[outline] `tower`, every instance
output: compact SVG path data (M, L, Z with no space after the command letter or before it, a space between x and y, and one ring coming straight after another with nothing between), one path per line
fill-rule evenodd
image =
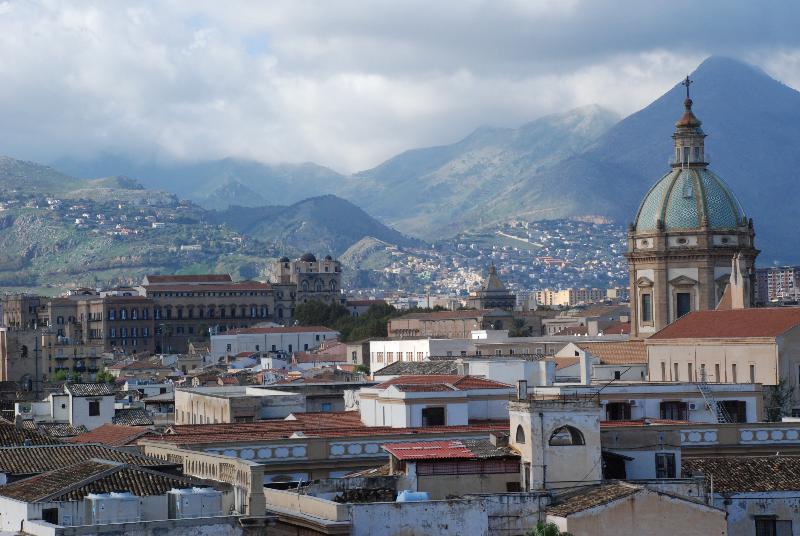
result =
M635 221L629 226L627 259L629 264L631 311L631 338L645 338L692 310L715 309L732 279L731 274L735 265L740 276L749 279L745 284L738 278L737 292L744 288L750 293L753 287L754 261L759 252L754 246L754 229L734 194L721 178L709 170L704 145L706 135L692 109L693 103L689 95L689 77L682 83L687 87L683 114L677 122L672 136L674 157L670 171L655 183L645 196L638 210ZM753 300L749 296L737 301L747 307Z

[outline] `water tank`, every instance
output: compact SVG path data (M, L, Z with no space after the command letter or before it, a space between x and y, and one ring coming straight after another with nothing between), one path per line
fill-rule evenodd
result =
M429 501L429 494L426 492L416 492L409 490L404 490L399 492L397 497L396 502L408 502Z
M140 505L137 497L128 492L118 493L88 494L85 499L89 502L91 515L91 524L98 525L114 523L135 522L140 521Z
M202 488L196 487L192 488L179 489L175 488L168 492L169 498L169 518L174 519L209 517L222 516L222 493L212 488Z

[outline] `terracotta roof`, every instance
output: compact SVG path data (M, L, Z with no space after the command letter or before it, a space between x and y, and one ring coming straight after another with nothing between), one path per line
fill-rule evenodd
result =
M116 425L137 426L150 426L154 424L151 416L145 409L139 408L128 408L124 409L117 409L113 418L112 419L112 423Z
M593 356L599 358L602 364L622 364L647 363L647 352L643 341L627 341L623 342L581 342L575 344L582 349L588 352Z
M102 459L123 463L128 463L140 466L163 467L175 467L179 465L155 458L96 444L64 444L56 445L17 447L0 447L0 472L15 475L27 475L38 474L93 458Z
M324 363L328 362L333 363L340 363L348 361L346 355L341 355L320 353L298 352L293 355L293 360L298 363Z
M784 308L755 308L751 309L694 311L682 317L658 332L651 336L649 340L660 340L694 338L734 338L757 337L777 337L800 324L800 308L786 307Z
M290 438L295 432L302 432L309 437L365 437L385 435L412 435L416 437L439 436L452 433L508 431L508 421L473 421L463 426L440 426L409 428L398 428L366 426L361 422L359 412L345 411L340 412L297 413L284 420L274 420L245 423L192 425L177 425L170 427L165 435L147 439L154 441L162 441L182 445L209 443L226 443L246 441L265 441Z
M579 363L579 357L555 357L554 359L556 363L556 370L561 370Z
M331 332L336 332L335 330L322 326L284 326L280 327L256 327L235 329L226 332L222 335L229 334L267 334L280 333Z
M385 389L391 386L395 386L401 390L445 390L433 387L443 385L459 391L475 389L510 389L509 385L475 376L453 375L406 375L393 378L375 386L376 389ZM413 388L412 386L419 386L424 387L421 389Z
M150 432L149 430L134 426L128 426L107 423L93 430L65 440L71 443L91 443L114 447L129 445L133 443L137 439Z
M585 326L569 326L563 328L553 335L560 336L579 336L588 335L588 328Z
M383 445L384 450L401 460L439 460L462 459L484 459L513 457L518 458L519 456L512 453L507 449L495 447L487 440L447 440L443 441L397 443Z
M215 274L193 275L159 275L147 275L146 277L149 284L182 283L224 282L232 282L232 277L228 274Z
M595 305L585 309L572 311L569 311L569 316L574 317L593 317L614 316L625 315L629 314L629 307L626 305Z
M107 383L78 383L70 384L65 384L65 389L74 397L114 396L115 391L111 385Z
M172 371L173 369L160 364L145 360L143 361L134 361L130 363L120 363L108 366L107 369L131 371L132 370L155 370L166 371L164 370Z
M716 493L800 491L800 456L738 456L734 457L684 457L681 461L681 466L684 477L701 474L707 477L713 477L714 489Z
M631 322L616 322L600 330L605 335L626 335L630 334L631 326Z
M557 503L548 507L545 512L549 515L560 517L567 517L573 514L592 508L605 505L631 496L641 491L642 487L620 482L590 487L575 493L556 498Z
M67 423L51 423L41 422L36 424L36 429L50 437L55 438L63 438L72 437L87 432L86 426L82 425L73 426Z
M205 483L196 479L175 476L134 466L116 464L100 460L86 460L70 466L56 469L52 471L0 487L0 495L25 502L62 502L83 500L89 493L103 493L127 491L139 497L145 496L164 495L172 488L187 488Z

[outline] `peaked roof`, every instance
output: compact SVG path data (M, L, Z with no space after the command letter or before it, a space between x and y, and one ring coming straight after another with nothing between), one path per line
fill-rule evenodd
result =
M592 508L605 505L633 495L640 492L643 488L639 486L635 486L624 482L619 482L585 488L575 493L571 493L556 499L556 503L546 509L546 513L553 516L564 517Z
M165 494L173 488L186 488L204 484L200 480L172 475L125 464L120 464L103 460L91 459L12 483L0 488L0 495L25 502L76 501L83 500L89 493L129 492L139 497Z
M384 367L373 372L373 376L415 375L454 375L457 371L457 365L454 359L449 360L423 361L396 361Z
M156 458L121 450L98 444L63 444L55 445L16 447L0 447L0 472L19 475L38 474L58 468L68 466L88 459L95 458L124 463L128 463L139 466L172 467L179 465Z
M111 396L115 395L114 387L107 383L77 383L71 384L67 383L64 387L73 397Z
M488 274L482 285L481 290L486 291L499 291L504 292L505 288L502 282L497 275L495 265L491 264L488 270Z
M660 340L698 338L735 338L776 337L781 335L800 324L800 308L789 307L779 308L756 308L746 309L694 311L685 315L653 335L647 340Z
M714 490L719 493L756 492L800 491L800 456L738 456L734 457L711 457L683 458L681 462L682 473L686 477L702 474L708 477L713 477Z
M376 389L385 389L393 385L401 391L441 391L446 390L461 391L475 389L508 389L513 386L475 376L457 375L433 375L410 375L393 378L375 386Z
M578 347L596 357L604 364L620 364L647 363L648 359L645 345L643 341L625 341L623 342L583 342L575 343Z
M139 427L106 423L93 430L68 439L66 440L71 443L91 443L114 447L124 446L132 443L137 439L150 432L150 430Z

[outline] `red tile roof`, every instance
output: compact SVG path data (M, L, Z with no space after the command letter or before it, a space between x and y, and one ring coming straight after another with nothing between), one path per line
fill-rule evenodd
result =
M157 292L191 292L195 294L212 291L254 291L269 290L273 287L269 283L255 282L242 282L222 284L178 284L172 285L162 284L145 286L148 293Z
M294 354L293 359L296 363L342 363L347 360L345 355L339 355L319 353L299 352Z
M150 432L150 430L135 426L127 426L107 423L93 430L65 440L71 443L95 443L115 447L132 444L139 438Z
M608 335L625 335L630 334L631 326L631 322L616 322L612 324L601 330L603 334Z
M496 447L487 440L443 440L440 441L396 443L383 445L383 449L398 459L403 460L441 460L464 459L478 459L519 457L506 448Z
M508 431L508 421L474 421L462 426L438 426L411 428L398 428L366 426L361 422L359 412L347 411L341 412L298 413L286 420L274 420L245 423L190 425L173 425L164 436L147 437L148 440L162 441L182 445L213 443L245 442L289 439L294 433L301 432L309 437L365 437L387 435L441 436L450 433Z
M601 427L605 428L622 427L641 427L653 425L679 425L684 426L691 423L688 421L662 419L638 419L640 420L601 421Z
M643 341L625 341L623 342L585 342L576 343L576 345L593 356L599 359L604 364L622 364L647 363L647 352Z
M461 391L475 389L508 389L513 386L475 376L453 375L405 375L393 378L374 387L377 389L385 389L392 385L396 386L401 390L412 390L416 391L435 390L457 390ZM446 386L451 389L442 389L436 386Z
M479 318L495 310L491 309L485 309L483 310L468 310L442 311L428 312L410 313L397 318L397 320L406 320L410 319L429 320L463 319Z
M303 333L308 332L312 333L319 332L335 332L335 330L322 326L282 326L278 327L259 327L243 328L231 330L223 334L266 334L289 333Z
M751 309L694 311L682 317L653 335L649 340L660 340L698 338L736 338L777 337L800 324L800 308L787 307L785 308L755 308Z

